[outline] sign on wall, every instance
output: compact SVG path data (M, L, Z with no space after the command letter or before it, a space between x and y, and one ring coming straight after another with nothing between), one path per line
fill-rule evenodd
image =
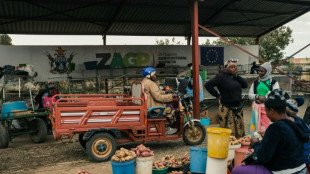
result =
M200 49L201 65L223 65L224 63L224 47L201 47Z
M64 52L67 50L63 50L62 47L59 46L57 50L54 51L56 52L52 55L48 52L45 53L48 58L50 62L49 61L50 67L50 72L54 74L59 73L67 73L71 71L70 66L72 63L73 57L77 54L73 52L68 56L70 57L66 57L66 53Z

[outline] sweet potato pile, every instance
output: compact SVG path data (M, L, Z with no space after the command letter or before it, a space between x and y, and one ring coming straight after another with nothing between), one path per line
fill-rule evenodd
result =
M116 154L112 156L111 160L121 162L128 161L136 157L136 156L135 152L124 148L120 148L120 150L118 150L114 153Z
M173 171L169 173L167 174L183 174L183 171Z
M78 174L92 174L92 173L86 170L79 170L75 173Z
M165 162L160 161L156 161L154 162L153 163L153 169L165 169L167 166Z
M230 136L230 145L237 145L241 143L242 141L249 142L250 142L251 136L247 135L243 137L238 139L234 136Z
M135 152L136 156L141 157L143 157L154 156L154 152L149 149L151 148L146 147L142 144L139 145L135 148L130 149Z
M172 155L167 155L160 160L164 162L170 167L177 168L177 167L181 167L183 165L182 162L181 158L176 158Z
M167 167L176 168L182 167L182 166L190 163L190 156L188 156L186 155L180 158L176 158L175 156L171 155L166 155L159 161L157 161L153 163L153 168L156 169L163 169ZM183 174L183 171L171 171L171 172L167 174Z
M190 163L190 156L183 156L182 158L181 156L182 163L185 165Z

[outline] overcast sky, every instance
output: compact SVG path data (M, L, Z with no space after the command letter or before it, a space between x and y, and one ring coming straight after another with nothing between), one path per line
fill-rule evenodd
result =
M17 35L9 34L12 39L13 45L102 45L102 37L97 35L93 36L74 36L44 35ZM288 26L293 30L293 35L294 42L287 46L285 50L285 56L289 56L293 54L306 45L310 43L310 12L286 24ZM168 38L169 37L153 37L131 36L107 36L107 45L154 45L157 40ZM310 57L310 45L309 47L296 55L295 57L298 58ZM185 45L186 43L184 37L176 37L176 40L179 41ZM199 38L200 45L206 41L206 37ZM215 38L208 38L213 40L217 38Z

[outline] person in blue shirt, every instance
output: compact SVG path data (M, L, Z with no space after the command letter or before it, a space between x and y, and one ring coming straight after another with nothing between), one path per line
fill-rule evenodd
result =
M189 82L186 89L188 95L193 96L193 73L191 73L191 76L189 78ZM203 84L201 76L199 74L199 101L202 102L203 100ZM192 71L192 66L190 63L188 66L190 65L191 66L190 71Z

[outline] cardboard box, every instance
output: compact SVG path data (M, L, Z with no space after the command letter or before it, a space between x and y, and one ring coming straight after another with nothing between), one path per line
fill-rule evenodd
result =
M202 111L200 114L200 118L210 118L210 124L218 124L219 122L219 113L217 112L213 113L209 113L208 110L204 110L206 111Z
M201 112L200 113L200 118L209 118L208 111L209 110L205 110Z
M215 113L209 113L210 123L211 124L218 124L219 122L219 113L217 112Z

